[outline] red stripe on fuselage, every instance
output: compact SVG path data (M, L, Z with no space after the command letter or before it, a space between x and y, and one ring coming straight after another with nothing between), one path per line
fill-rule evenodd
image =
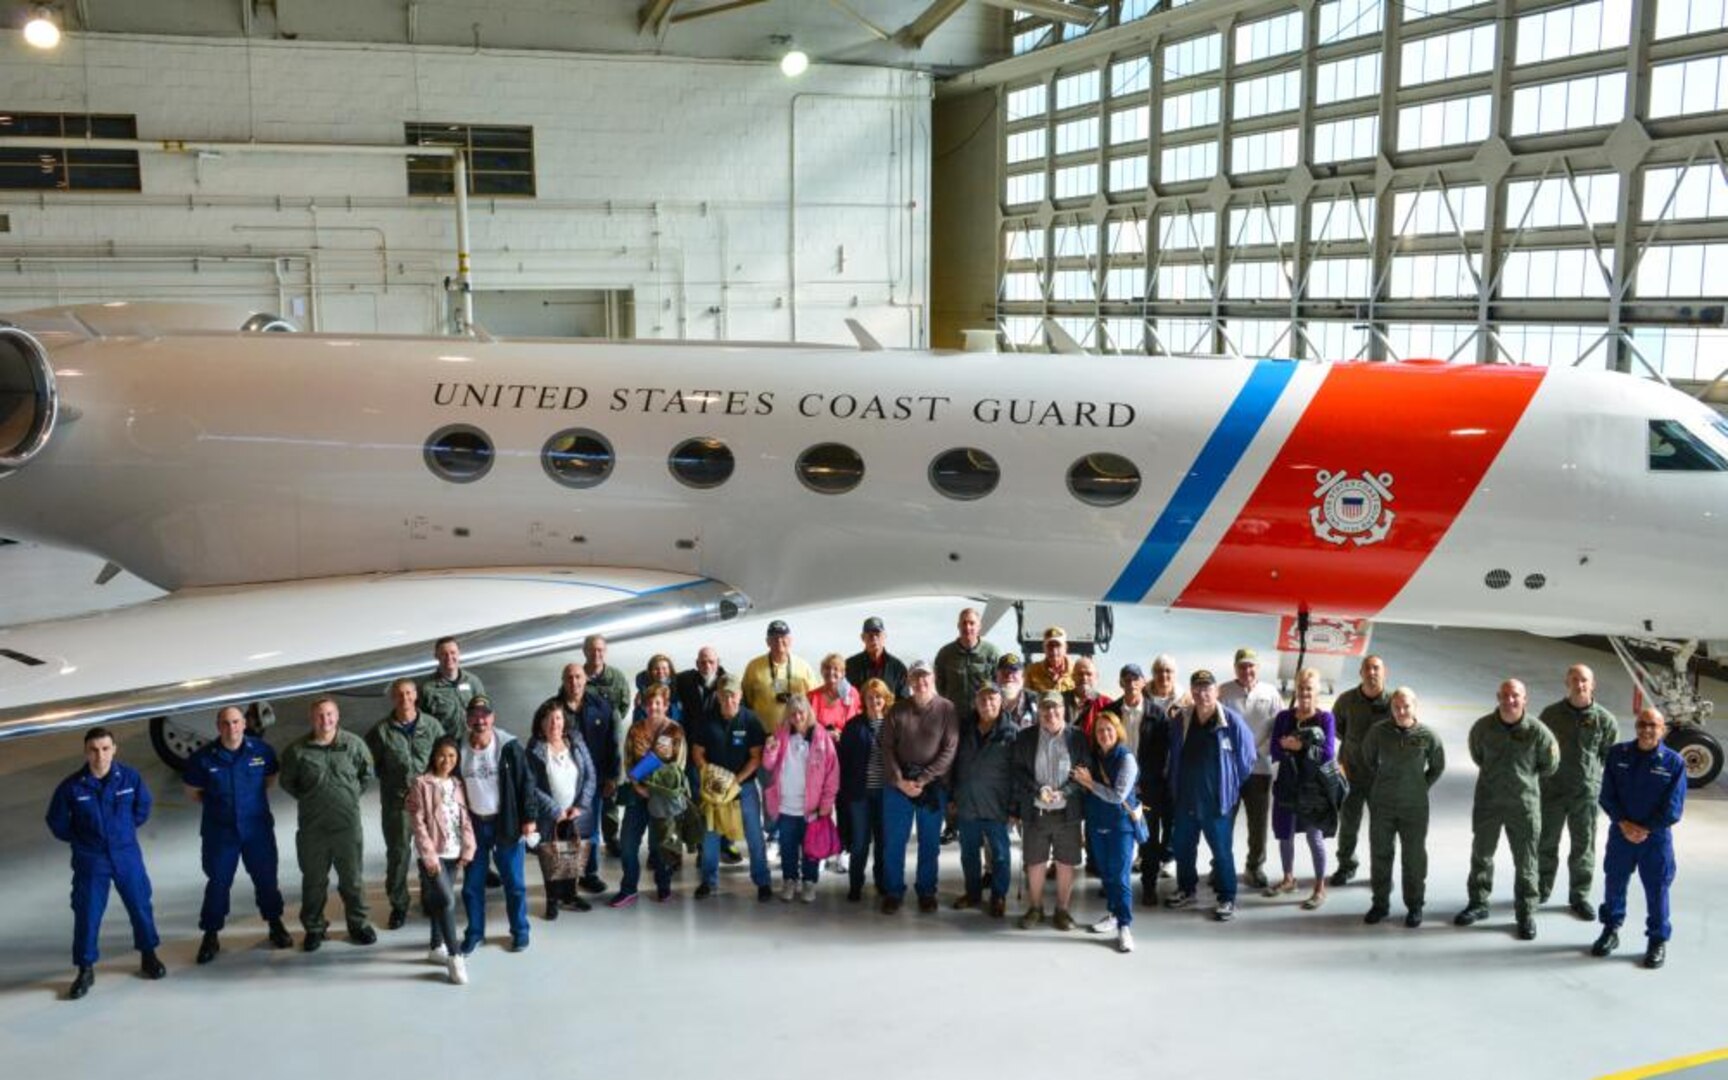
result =
M1175 602L1180 607L1282 614L1301 610L1371 618L1392 601L1440 542L1493 463L1539 387L1543 370L1513 367L1360 363L1332 367L1262 480L1202 568ZM1375 527L1384 527L1383 539L1374 539ZM1329 491L1316 493L1329 478Z

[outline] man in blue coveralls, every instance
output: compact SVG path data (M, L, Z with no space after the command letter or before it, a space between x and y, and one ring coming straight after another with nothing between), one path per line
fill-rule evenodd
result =
M67 995L70 1000L82 999L93 983L100 928L111 884L119 893L132 924L134 944L142 955L141 973L151 980L163 978L167 971L155 952L159 942L151 905L151 889L135 830L148 820L153 802L140 773L115 760L115 740L105 727L91 728L84 736L85 766L61 782L53 794L45 820L54 836L72 846L74 933L73 959L78 971Z
M218 739L192 754L182 775L189 797L202 804L201 836L203 869L208 879L198 923L203 936L195 961L207 965L220 951L219 936L230 909L230 895L237 868L243 863L253 883L256 903L269 928L269 941L274 949L290 948L293 943L282 921L285 903L278 884L278 853L268 792L280 767L273 750L263 739L247 734L245 716L237 706L227 706L217 714Z
M1604 864L1605 896L1598 915L1605 928L1590 950L1593 956L1606 957L1618 947L1618 930L1625 918L1628 881L1635 867L1644 889L1647 911L1647 948L1642 964L1647 968L1660 968L1666 961L1666 942L1670 936L1669 888L1676 871L1670 830L1682 817L1687 786L1685 764L1678 753L1664 744L1666 720L1658 710L1648 706L1637 714L1635 740L1614 745L1607 755L1599 803L1611 821Z

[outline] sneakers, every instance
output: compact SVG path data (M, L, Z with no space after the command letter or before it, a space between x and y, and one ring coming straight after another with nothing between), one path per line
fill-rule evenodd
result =
M268 940L272 948L280 950L292 947L293 943L292 938L280 918L270 920L268 924Z
M142 953L140 968L140 972L144 978L152 980L159 980L165 977L167 973L167 969L154 951L150 950Z
M207 931L203 935L195 960L197 964L202 965L210 963L220 951L220 946L217 931Z
M1124 926L1117 929L1116 946L1117 951L1124 954L1132 952L1134 948L1134 941L1129 927Z
M1590 955L1597 957L1606 957L1616 950L1620 946L1616 928L1605 928L1590 948Z
M1038 907L1029 907L1017 921L1018 927L1023 930L1031 930L1044 921L1044 911Z
M1088 926L1088 931L1092 933L1107 934L1117 931L1118 927L1117 920L1114 915L1107 914Z
M1473 905L1465 908L1456 915L1453 921L1455 926L1468 927L1484 919L1489 915L1486 907Z
M797 894L797 899L801 902L807 904L814 903L816 896L816 882L801 882Z
M1389 906L1382 904L1374 904L1365 915L1363 920L1366 925L1375 925L1386 919L1390 915Z
M791 879L786 879L783 883L779 893L779 897L782 902L791 902L798 898L799 888L800 883Z
M1597 914L1595 908L1586 900L1579 898L1570 902L1569 909L1576 917L1583 921L1595 921Z
M451 954L447 953L442 946L433 946L428 949L426 960L429 964L446 965L454 958Z
M608 908L621 909L632 907L637 903L638 897L637 892L620 892L612 897L607 903Z
M450 983L456 985L467 985L468 977L465 960L462 955L453 955L447 959L447 976Z
M77 1000L83 998L88 992L94 981L94 972L91 966L80 966L72 983L68 989L67 994L68 1000Z
M1052 928L1065 932L1074 929L1075 921L1070 912L1065 909L1057 908L1051 921Z
M1214 910L1212 916L1215 921L1222 922L1231 921L1235 916L1235 903L1231 901L1219 901Z
M1187 891L1178 891L1164 900L1163 905L1166 909L1173 910L1185 909L1194 906L1196 902L1195 892Z

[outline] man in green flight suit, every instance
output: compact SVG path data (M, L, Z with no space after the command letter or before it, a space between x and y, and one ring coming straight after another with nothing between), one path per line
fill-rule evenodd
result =
M1337 847L1337 868L1329 880L1330 885L1343 886L1353 878L1358 868L1356 852L1363 814L1368 805L1368 787L1360 779L1362 746L1370 731L1390 715L1390 701L1386 683L1387 669L1382 657L1370 654L1364 657L1359 668L1360 684L1337 697L1333 705L1338 749L1337 759L1351 785L1340 808Z
M1537 842L1541 826L1541 779L1552 776L1559 767L1559 747L1551 731L1538 720L1526 715L1527 691L1521 680L1508 679L1499 686L1497 709L1474 723L1468 738L1469 755L1479 768L1472 816L1473 838L1466 907L1455 917L1454 924L1467 927L1487 917L1496 851L1501 831L1505 830L1515 866L1516 934L1521 941L1536 938L1534 917L1537 895Z
M364 740L374 760L379 786L382 828L386 849L386 889L390 907L387 929L396 930L405 925L410 901L409 874L416 862L412 825L404 806L412 781L427 769L434 743L445 733L441 722L417 709L418 691L412 679L400 678L390 686L390 696L394 708L371 729Z
M323 943L328 925L325 915L330 870L335 868L350 941L361 946L376 943L376 933L370 923L362 877L363 849L360 797L373 776L373 760L361 737L339 730L339 713L335 700L323 696L311 704L311 732L288 746L281 756L280 781L282 789L298 802L297 855L302 873L301 923L306 931L302 946L305 952L315 952Z
M1365 791L1370 817L1371 907L1363 920L1372 926L1389 916L1394 843L1402 859L1402 891L1407 913L1404 924L1413 930L1422 924L1428 861L1426 847L1429 818L1429 791L1445 770L1445 753L1439 735L1417 719L1417 695L1407 687L1401 687L1390 693L1390 722L1377 724L1359 744L1353 789L1360 785Z
M1570 831L1568 859L1569 908L1579 919L1594 920L1597 911L1589 901L1595 863L1599 795L1608 752L1619 739L1616 716L1594 701L1594 673L1587 665L1575 664L1566 673L1567 697L1544 708L1539 719L1555 735L1561 753L1558 772L1541 782L1542 822L1538 848L1538 903L1546 903L1556 882L1562 831Z
M486 694L485 687L478 677L462 669L459 644L454 637L442 637L434 645L437 669L417 686L418 708L437 719L444 729L442 733L458 740L466 736L466 708L472 698Z
M615 744L622 749L632 718L633 687L631 679L619 668L607 663L607 641L601 633L586 636L583 645L585 661L583 668L590 692L596 693L612 706ZM618 856L618 840L623 813L622 805L616 793L604 800L601 824L605 850L610 855ZM600 782L612 781L616 787L624 778L621 770L616 776L599 778ZM685 723L694 723L698 718L687 718ZM622 763L622 753L617 759Z

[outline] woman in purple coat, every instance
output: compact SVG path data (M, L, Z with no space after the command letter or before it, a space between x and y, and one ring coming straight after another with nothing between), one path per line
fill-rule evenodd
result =
M1305 670L1299 674L1294 706L1276 715L1270 744L1277 774L1274 782L1272 823L1279 846L1283 878L1264 891L1268 898L1295 891L1296 881L1293 872L1295 834L1300 831L1307 840L1315 876L1312 894L1301 904L1304 910L1317 910L1326 900L1326 869L1325 836L1336 831L1336 810L1330 808L1322 766L1334 759L1336 748L1334 716L1317 706L1318 672Z

